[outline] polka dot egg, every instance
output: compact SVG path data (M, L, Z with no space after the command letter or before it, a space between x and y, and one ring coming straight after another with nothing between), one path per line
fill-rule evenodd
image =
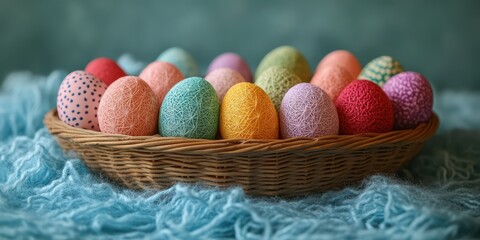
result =
M98 125L97 114L98 107L102 96L107 88L106 84L94 76L83 71L74 71L65 77L60 86L57 97L57 109L59 118L65 123L71 126L98 131L100 130Z

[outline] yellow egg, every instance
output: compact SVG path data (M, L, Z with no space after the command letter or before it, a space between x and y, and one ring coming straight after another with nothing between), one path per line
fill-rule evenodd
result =
M243 82L235 85L229 89L225 96L221 105L220 114L220 131L222 138L227 139L278 139L279 135L279 125L277 113L274 105L267 94L259 87L251 83Z

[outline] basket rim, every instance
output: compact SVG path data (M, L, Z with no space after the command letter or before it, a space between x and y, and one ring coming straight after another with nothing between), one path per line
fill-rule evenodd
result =
M437 115L433 112L428 122L421 124L414 129L402 130L396 130L385 133L367 133L351 135L337 135L323 136L315 138L308 138L302 137L283 139L217 139L213 140L201 139L193 139L174 137L163 137L157 134L152 136L130 136L118 134L110 134L79 128L69 126L59 119L56 108L55 108L45 114L44 123L49 130L51 134L82 145L103 145L115 149L128 149L135 148L153 151L161 150L166 151L187 153L211 153L212 149L216 149L215 152L227 154L243 153L249 151L263 150L284 152L285 151L298 150L339 149L358 150L385 144L398 144L398 145L424 142L432 137L435 133L439 125L439 120Z

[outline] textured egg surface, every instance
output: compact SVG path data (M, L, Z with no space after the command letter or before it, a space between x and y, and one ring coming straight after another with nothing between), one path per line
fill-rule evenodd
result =
M97 112L100 101L107 88L106 84L91 74L81 71L74 71L66 76L59 88L57 98L57 110L60 121L61 120L65 123L73 127L78 127L86 129L98 131L100 130L97 117Z
M245 78L241 74L235 70L228 68L217 68L209 73L205 78L213 87L215 90L219 99L220 103L223 101L224 96L229 89L234 85L241 82L246 82Z
M352 53L346 50L337 50L332 52L331 52L325 56L317 66L315 72L317 72L323 68L325 67L334 65L335 66L339 66L343 68L349 72L351 76L356 77L359 75L362 69L361 63L359 61Z
M235 85L227 92L221 105L220 116L220 131L222 138L227 139L278 139L279 135L279 128L278 115L272 102L266 93L259 87L251 83L243 82Z
M297 84L302 83L301 79L290 71L284 68L276 66L273 66L263 72L256 80L255 84L264 90L269 96L275 106L275 109L279 112L282 101L285 94L289 89Z
M414 72L404 72L394 76L384 85L383 89L392 102L393 104L395 116L395 129L409 129L414 128L420 124L428 122L429 118L431 117L433 105L433 93L432 88L428 80L421 74Z
M173 47L168 49L161 53L157 59L157 61L163 61L168 62L174 65L181 71L183 76L186 78L195 76L199 76L199 70L197 62L191 54L185 50L177 47Z
M108 86L118 79L122 77L126 76L126 74L122 68L113 60L108 58L97 58L88 63L85 69L85 71L95 76L104 82Z
M283 46L275 49L268 53L261 61L257 68L255 76L257 78L266 70L271 67L274 66L282 67L289 70L293 73L297 75L304 82L309 82L311 77L310 67L306 59L301 52L297 49L293 47L289 46Z
M280 114L280 124L281 138L304 137L313 138L328 135L337 135L339 131L339 121L335 105L328 95L320 88L308 83L301 83L291 88L286 94L282 102Z
M210 64L207 71L207 75L213 71L220 68L229 68L238 71L243 77L246 81L251 82L252 82L253 79L251 71L248 65L244 59L240 56L238 54L232 53L225 53L216 57Z
M105 93L99 106L98 117L101 132L113 134L121 134L133 136L149 136L157 133L157 129L159 109L159 105L154 93L145 81L138 77L131 76L127 76L119 79L109 86Z
M389 56L382 56L373 60L366 65L363 69L358 78L359 79L369 80L375 83L381 87L393 76L399 73L404 71L404 69L401 65L399 61L396 60Z
M379 133L383 133L391 131L394 126L394 118L393 105L388 97L379 86L372 82L367 80L355 80L346 87L340 94L336 101L335 106L336 104L340 125L340 134Z
M159 105L161 105L165 96L170 89L177 83L184 79L182 73L173 64L166 62L156 61L151 63L140 73L139 77L145 81L151 88L156 96Z
M218 129L219 107L219 103L217 95L213 87L205 79L198 77L192 77L184 80L175 85L167 94L162 105L160 115L160 132L162 136L169 137L180 137L198 139L214 139Z
M355 79L347 70L339 66L335 65L329 65L331 66L326 66L322 68L314 74L310 83L320 88L326 92L333 101L335 101L342 90Z

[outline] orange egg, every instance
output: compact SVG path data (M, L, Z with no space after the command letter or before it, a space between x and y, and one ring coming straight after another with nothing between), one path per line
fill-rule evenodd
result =
M328 66L333 65L337 65L342 67L349 71L351 75L355 77L359 75L362 69L361 63L358 60L352 53L346 50L338 50L331 52L324 57L317 66L315 72L317 72L321 69Z
M316 72L312 79L310 83L320 88L326 92L333 101L335 101L342 90L355 79L347 70L342 67L335 65L331 65L323 68Z

